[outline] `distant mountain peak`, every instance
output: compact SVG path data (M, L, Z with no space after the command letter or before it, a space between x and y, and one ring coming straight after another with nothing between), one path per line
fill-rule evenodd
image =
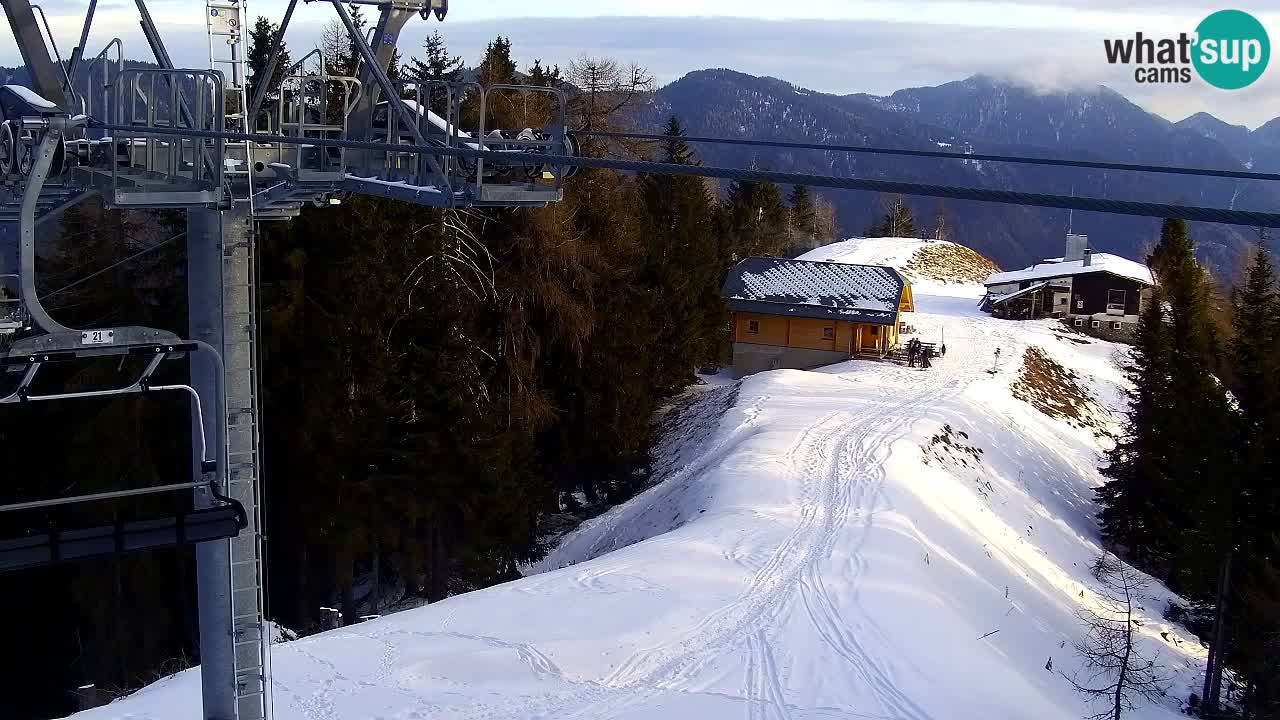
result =
M1199 123L1236 128L1243 128L1247 130L1244 125L1233 125L1207 112L1201 111L1193 114L1176 123L1178 125Z

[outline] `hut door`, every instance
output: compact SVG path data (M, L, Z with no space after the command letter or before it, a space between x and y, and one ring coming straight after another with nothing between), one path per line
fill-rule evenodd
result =
M876 350L879 343L879 327L874 325L862 327L861 336L862 340L861 350Z

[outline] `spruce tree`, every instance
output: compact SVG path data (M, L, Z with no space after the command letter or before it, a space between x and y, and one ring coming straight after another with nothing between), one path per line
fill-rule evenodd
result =
M803 185L794 185L788 201L789 209L789 242L791 255L800 255L816 246L816 219L815 208L812 197L808 187Z
M511 44L509 39L500 35L488 44L484 57L478 67L478 81L485 86L499 84L510 83L514 81L517 66L511 57Z
M272 46L280 28L263 16L259 16L249 34L249 50L246 61L248 67L247 94L248 101L252 102L269 60ZM280 99L279 87L285 71L292 64L287 45L282 41L277 63L271 77L266 80L269 89L264 98L263 106Z
M1241 511L1232 518L1242 526L1236 540L1245 552L1269 538L1274 507L1280 425L1280 367L1276 354L1280 321L1280 304L1271 256L1264 243L1259 243L1243 284L1233 290L1231 297L1233 337L1229 347L1229 360L1232 372L1233 390L1239 409L1238 440L1236 444L1240 451L1241 496L1238 505Z
M1102 537L1113 547L1123 548L1131 561L1140 568L1151 570L1166 562L1172 551L1173 529L1164 505L1170 480L1170 464L1167 423L1172 402L1170 384L1171 330L1162 294L1157 289L1143 309L1135 332L1133 349L1123 368L1131 386L1127 393L1129 404L1123 435L1106 456L1106 464L1101 471L1108 479L1098 491L1099 515Z
M422 59L412 58L406 70L408 78L418 83L444 82L449 83L462 81L464 66L462 58L449 53L443 37L439 31L433 31L424 42ZM443 118L447 112L447 96L440 87L423 88L423 92L430 92L430 109Z
M729 237L731 257L733 261L752 255L779 256L784 254L788 245L786 233L787 210L782 200L781 192L777 185L770 182L741 181L733 183L730 187L724 213Z
M716 227L713 202L703 183L697 177L663 176L645 176L642 189L650 227L644 280L651 287L658 306L659 338L658 345L662 350L655 352L654 386L662 393L671 392L689 383L695 368L716 363L723 333L724 317L723 302L718 293L724 267L715 240ZM697 164L693 152L683 139L685 130L674 115L665 128L660 161L675 164Z
M341 74L349 76L358 76L358 72L363 60L361 56L355 39L349 36L345 38L346 50L340 61L339 68ZM362 9L359 5L351 4L348 9L352 22L357 32L363 36L367 22L364 17Z
M1206 274L1196 260L1185 221L1174 219L1164 221L1160 243L1154 251L1161 288L1170 305L1171 329L1169 365L1171 399L1168 417L1171 474L1164 501L1180 546L1174 560L1173 579L1180 589L1194 597L1212 597L1219 563L1233 541L1233 516L1238 510L1238 475L1233 471L1232 430L1234 424L1224 385L1218 380L1220 341L1210 318L1210 285Z
M1280 536L1271 536L1263 543L1257 556L1251 561L1247 571L1247 582L1242 585L1236 616L1238 651L1233 657L1233 667L1238 670L1245 688L1241 702L1247 717L1275 720L1280 719Z
M501 84L515 83L517 66L511 56L511 44L509 39L499 35L487 45L485 53L477 68L477 83L486 88ZM525 127L519 121L519 116L524 104L509 92L497 91L487 95L485 128L506 128ZM469 98L464 107L464 126L479 126L479 104L477 98Z

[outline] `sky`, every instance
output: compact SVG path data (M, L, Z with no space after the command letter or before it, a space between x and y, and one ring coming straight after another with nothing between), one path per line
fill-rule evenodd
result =
M413 20L400 38L401 53L412 56L427 33L439 28L451 50L473 64L497 34L511 37L514 55L523 68L536 59L563 65L579 54L605 55L644 66L663 84L697 68L726 67L753 74L775 76L822 92L887 94L901 88L934 85L982 73L1015 80L1043 89L1088 88L1104 83L1149 110L1174 121L1203 110L1234 124L1255 126L1280 115L1280 57L1249 89L1220 91L1195 78L1191 84L1151 85L1135 83L1132 67L1107 65L1102 39L1132 37L1136 31L1159 38L1189 32L1209 13L1230 6L1253 13L1280 44L1280 11L1275 0L1245 2L1228 6L1188 0L589 0L453 0L446 22ZM209 63L202 1L150 0L148 5L178 66L204 67ZM144 58L149 54L137 26L136 10L131 0L101 0L90 45L94 53L114 35L123 38L128 56ZM299 6L287 37L295 56L315 45L322 27L336 16L327 2L310 2ZM43 0L43 4L64 55L76 41L86 0ZM254 0L249 12L276 20L283 16L285 0ZM18 65L19 57L8 35L0 35L0 64Z

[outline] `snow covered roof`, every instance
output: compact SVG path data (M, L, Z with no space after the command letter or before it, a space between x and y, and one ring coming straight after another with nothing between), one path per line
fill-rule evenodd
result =
M1041 262L1026 269L992 274L984 283L989 286L1017 282L1071 276L1096 272L1104 272L1152 286L1155 283L1149 268L1138 262L1116 255L1105 253L1092 253L1090 265L1086 266L1083 260L1063 261L1056 259Z
M750 257L741 261L729 272L722 291L732 310L823 319L837 319L879 324L893 324L907 282L891 267L762 257Z
M45 111L57 111L57 105L39 95L32 90L24 86L15 84L9 84L2 86L7 90L16 95L19 99L33 107Z
M1035 292L1049 285L1049 281L1042 281L1031 285L1027 287L1012 293L1000 295L992 294L991 301L995 304L999 304Z

